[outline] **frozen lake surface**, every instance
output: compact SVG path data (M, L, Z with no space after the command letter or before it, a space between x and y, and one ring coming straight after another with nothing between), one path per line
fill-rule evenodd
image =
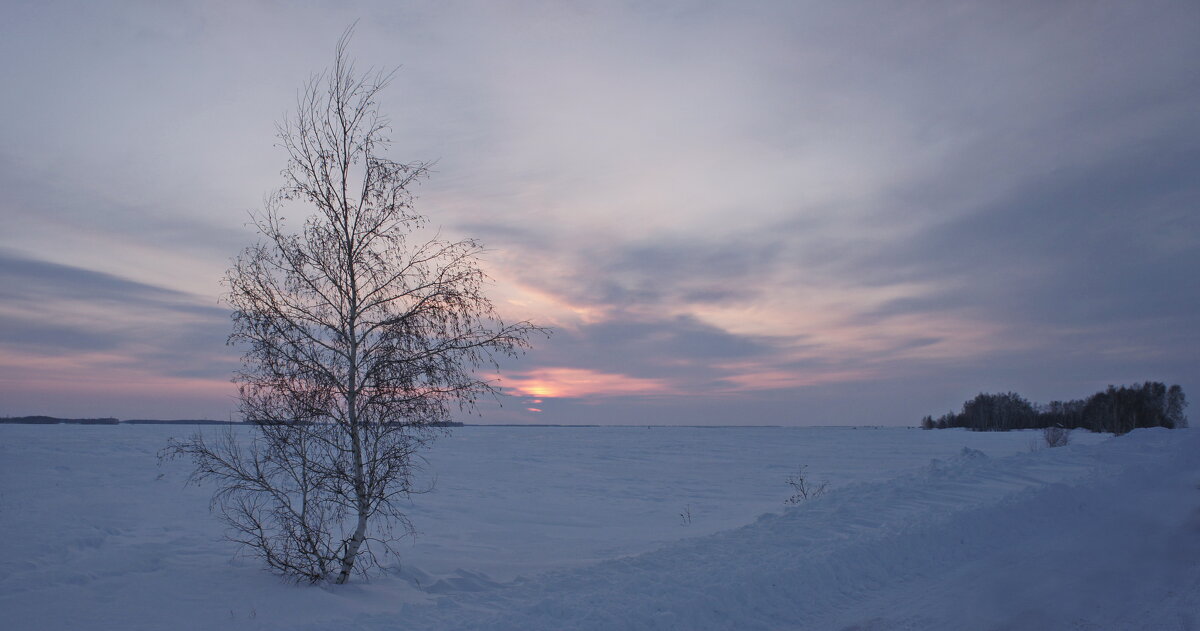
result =
M414 497L409 514L420 534L397 547L401 557L374 580L343 587L286 585L248 560L238 560L207 507L211 489L186 486L187 462L159 464L155 455L170 436L183 437L197 428L164 426L5 426L0 426L0 606L8 629L358 628L363 629L892 628L1194 628L1200 588L1200 435L1193 431L1142 430L1120 438L1076 432L1070 448L1030 450L1039 434L856 428L459 427L428 451L427 479L434 491ZM786 507L787 477L803 464L811 478L830 481L828 494L798 507Z

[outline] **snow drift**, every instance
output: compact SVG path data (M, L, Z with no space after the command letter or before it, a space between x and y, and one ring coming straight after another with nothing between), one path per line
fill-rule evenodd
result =
M1120 438L1082 437L1069 447L1027 451L1032 435L899 430L737 430L613 428L558 430L464 428L432 462L440 489L416 502L449 509L453 501L480 506L440 522L435 511L413 516L440 531L419 539L387 576L353 586L316 588L285 585L247 561L228 561L231 551L206 512L207 490L179 486L183 467L159 470L152 459L167 430L150 428L2 427L0 433L0 607L8 629L1017 629L1192 629L1200 604L1200 434L1193 430L1139 430ZM826 495L785 510L781 471L796 461L801 457L835 481ZM541 487L482 493L460 474L501 447L495 476L526 474ZM506 571L505 542L528 557L524 566ZM677 515L686 502L697 508L696 528L680 524ZM523 517L521 500L535 497L547 503ZM680 467L694 471L692 488L678 481ZM656 478L638 488L629 473ZM494 519L507 506L508 524ZM754 520L746 511L771 509Z

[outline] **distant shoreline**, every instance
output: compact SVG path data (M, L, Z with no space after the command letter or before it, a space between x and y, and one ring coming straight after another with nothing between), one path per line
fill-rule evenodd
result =
M248 425L252 424L242 421L199 419L162 420L158 419L128 419L124 420L110 417L98 418L62 418L45 416L0 417L0 424L27 424L46 425L61 424L84 425L119 425L123 424L132 425ZM462 423L449 422L431 424L440 427L462 427Z
M93 418L64 418L36 415L32 416L6 417L0 419L0 424L43 424L47 425L58 424L92 425L146 424L216 425L223 425L244 424L239 421L225 421L202 419L174 420L136 419L123 420L111 417Z
M656 428L690 428L711 429L734 428L744 429L763 428L809 428L854 430L859 429L879 429L904 428L913 429L913 426L859 425L780 425L776 424L746 425L706 425L616 424L609 425L593 424L561 424L477 423L446 422L432 424L432 426L453 428L467 427L542 428ZM161 419L119 419L110 417L98 418L62 418L46 416L21 416L17 417L0 417L0 424L45 425L63 424L74 425L252 425L243 421L196 419L165 420Z

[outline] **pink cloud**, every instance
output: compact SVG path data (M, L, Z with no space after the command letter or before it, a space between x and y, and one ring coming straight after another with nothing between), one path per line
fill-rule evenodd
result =
M207 416L224 418L235 406L236 387L227 379L168 376L148 370L129 357L110 353L86 353L70 356L45 356L5 353L0 356L0 396L13 408L5 413L45 413L110 414L125 418L152 416L177 417Z
M725 381L732 383L733 387L724 390L724 392L743 392L804 387L846 382L861 381L877 375L875 371L864 369L813 371L779 370L764 369L760 367L744 366L741 371L724 378Z

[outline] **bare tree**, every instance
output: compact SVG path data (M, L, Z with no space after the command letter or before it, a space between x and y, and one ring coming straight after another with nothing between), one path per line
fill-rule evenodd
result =
M299 94L296 114L276 128L289 157L283 184L253 221L262 239L236 259L226 278L235 326L229 342L244 347L243 366L238 375L241 414L255 426L253 440L243 446L232 431L212 443L199 436L169 444L166 455L190 457L196 466L192 480L217 482L213 505L229 524L231 536L276 571L296 580L345 582L353 571L365 572L376 560L375 553L411 529L398 501L412 493L420 453L456 408L471 408L480 396L497 392L497 385L475 374L484 365L495 367L497 356L514 356L527 347L530 335L547 331L528 322L505 324L483 292L487 279L479 264L481 246L473 240L449 241L437 236L419 238L426 220L413 209L410 188L428 173L427 163L396 163L381 155L388 144L388 121L378 112L376 98L391 76L377 71L358 75L346 52L350 29L338 42L333 68L313 77ZM300 203L316 209L294 233L285 229L283 211Z
M826 479L818 483L807 475L807 465L802 465L797 468L796 472L788 476L785 481L793 489L793 495L784 502L788 504L799 504L809 499L814 499L823 495L826 491L829 483Z

